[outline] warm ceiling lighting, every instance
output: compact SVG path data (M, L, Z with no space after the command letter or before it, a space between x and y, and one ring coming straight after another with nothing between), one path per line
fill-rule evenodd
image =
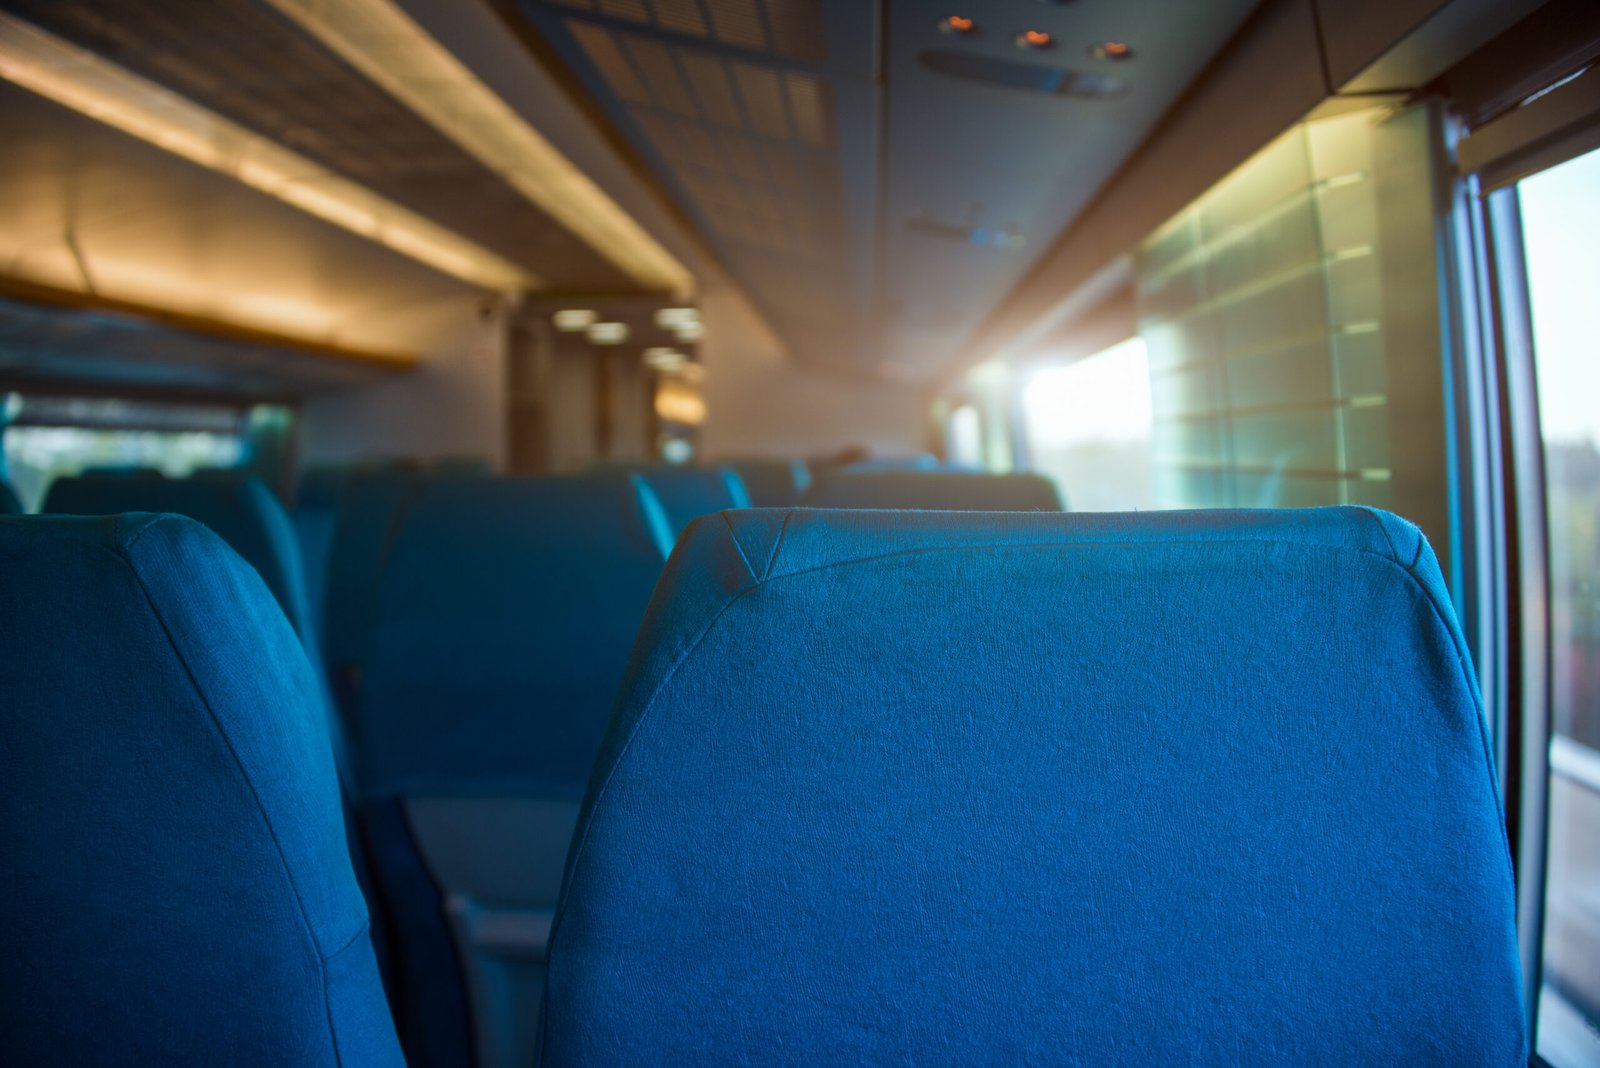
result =
M654 322L659 328L669 330L675 329L689 323L699 323L699 310L692 307L670 307L657 309L654 315Z
M275 7L451 139L641 285L684 296L694 291L691 273L583 172L543 137L468 68L390 0L268 0Z
M692 426L698 426L704 423L707 413L705 401L696 389L678 379L664 379L655 393L654 405L657 416L663 421Z
M587 328L586 335L590 343L597 345L619 345L626 341L630 335L630 329L627 324L620 322L596 322Z
M558 331L572 333L585 331L599 320L598 312L591 309L563 309L555 312L552 317L553 324Z
M1091 50L1091 55L1098 59L1113 60L1124 60L1132 57L1133 51L1127 43L1115 41L1105 41L1094 46Z
M1031 29L1019 33L1015 40L1019 47L1034 49L1045 49L1051 47L1054 42L1052 35L1046 31Z
M502 292L536 288L541 280L502 257L357 184L327 171L317 164L104 59L11 16L0 13L0 78L211 170L219 172L326 221L467 282Z
M955 35L970 35L977 29L975 19L966 16L952 15L940 20L939 27L942 32Z
M650 368L663 373L672 374L682 372L688 363L688 357L675 349L668 347L647 348L643 354L643 363Z

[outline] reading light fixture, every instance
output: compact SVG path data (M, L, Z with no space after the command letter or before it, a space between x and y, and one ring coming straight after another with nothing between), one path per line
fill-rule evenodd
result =
M685 297L694 290L694 276L576 165L572 163L468 68L391 0L267 0L273 6L455 142L639 284Z
M469 283L502 292L536 289L542 281L535 275L471 241L295 153L96 55L5 13L0 13L0 78L206 168L225 175L321 219Z
M583 332L598 321L599 315L597 311L590 309L562 309L556 311L552 317L553 324L558 331L570 333Z
M629 337L631 332L627 324L620 322L595 322L587 328L586 333L589 342L595 345L610 346L623 344Z

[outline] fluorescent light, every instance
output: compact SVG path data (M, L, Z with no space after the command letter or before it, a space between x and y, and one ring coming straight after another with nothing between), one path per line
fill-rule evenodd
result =
M587 328L587 338L594 345L618 345L626 341L630 335L630 330L627 324L620 322L597 322Z
M692 343L700 341L703 337L704 331L701 322L684 322L674 328L674 334L678 341L685 343Z
M582 332L598 321L599 315L594 309L563 309L555 312L552 317L553 323L558 331L571 333Z
M694 279L690 272L594 182L526 122L468 68L390 0L268 0L275 7L460 146L641 285L685 296L693 291Z
M506 259L355 183L334 174L307 159L102 58L9 15L0 13L0 77L64 106L258 190L321 219L472 284L502 292L537 288L541 280Z
M686 355L670 347L653 347L645 350L642 358L644 364L654 370L670 374L681 372L689 362Z
M654 320L656 325L660 328L670 330L689 323L699 323L699 310L692 307L670 307L658 309L655 313Z

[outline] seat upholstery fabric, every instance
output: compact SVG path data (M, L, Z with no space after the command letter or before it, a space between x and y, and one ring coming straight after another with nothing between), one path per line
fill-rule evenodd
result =
M0 479L0 515L21 515L24 511L20 500L11 486Z
M802 507L824 508L995 511L1062 511L1062 501L1052 481L1033 473L994 474L969 472L929 471L883 473L845 471L817 480L801 500Z
M723 510L750 507L751 500L739 474L729 467L656 466L638 472L660 503L675 539L694 519Z
M259 479L252 477L207 477L177 480L154 475L95 474L57 480L49 489L41 512L59 515L110 515L128 512L172 513L194 518L220 536L247 563L254 567L320 668L318 628L309 607L303 564L293 526L280 502Z
M573 826L637 628L672 541L659 505L637 477L615 472L585 477L430 480L404 515L384 568L359 694L357 728L368 793L364 815L390 905L402 929L402 1038L414 1065L448 1065L470 1039L479 1068L529 1064L536 1039L546 943Z
M320 693L304 651L259 576L201 524L175 516L128 515L102 518L27 517L0 519L0 861L0 1046L7 1064L397 1065L402 1062L368 937L367 914L349 860Z
M810 469L803 460L791 460L750 458L727 461L726 465L738 474L747 492L750 504L757 507L788 507L796 505L812 480Z
M367 792L375 796L425 793L532 794L580 799L629 650L669 547L659 508L636 478L618 473L579 477L437 480L425 485L397 531L381 583L357 717Z
M578 826L551 947L542 1063L961 1064L1526 1064L1509 858L1477 689L1436 561L1417 529L1383 512L1342 510L1077 515L746 510L700 521L681 539L650 607Z

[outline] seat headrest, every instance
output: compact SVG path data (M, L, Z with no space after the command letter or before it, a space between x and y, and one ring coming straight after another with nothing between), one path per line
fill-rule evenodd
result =
M738 473L729 467L659 466L641 470L637 472L659 501L675 538L695 519L724 510L750 507L750 498Z
M367 790L376 795L440 791L531 793L575 800L582 794L631 644L671 543L657 504L637 477L614 473L579 477L444 480L425 485L401 521L384 568L364 669L358 718Z
M811 471L805 461L753 458L730 460L726 465L736 471L745 487L751 504L757 507L789 507L795 505L812 481Z
M752 1063L1053 1063L1065 1054L1140 1063L1316 1061L1511 1065L1525 1056L1511 873L1480 701L1439 568L1418 529L1383 512L1338 510L1080 515L749 510L695 523L677 546L646 617L578 825L550 953L544 1063L748 1060Z
M1061 512L1063 503L1052 481L1033 473L992 474L971 472L925 471L884 473L847 471L828 476L813 484L800 503L805 507L898 510L1035 511Z
M0 920L0 1023L8 1058L21 1063L401 1063L367 932L367 913L352 873L320 691L302 647L257 574L209 530L186 518L135 514L98 518L22 517L0 519L0 819L5 914Z
M110 515L132 512L167 513L192 517L216 533L258 573L309 650L317 646L317 629L308 606L303 564L291 522L279 501L258 478L234 474L179 480L160 477L96 474L56 480L48 492L41 512L54 515Z

